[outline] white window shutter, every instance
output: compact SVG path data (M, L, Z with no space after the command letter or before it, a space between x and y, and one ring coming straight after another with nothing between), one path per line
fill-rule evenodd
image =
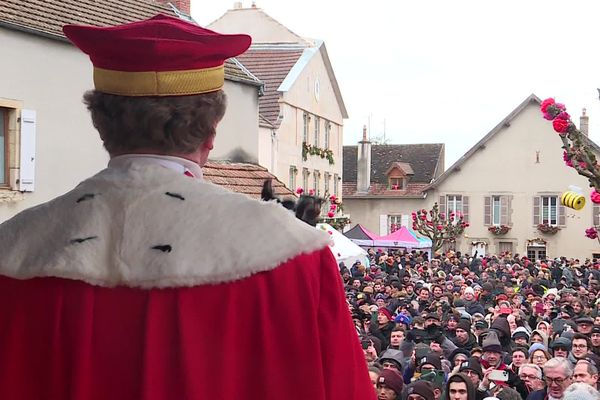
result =
M379 232L380 230L380 235L383 236L388 234L388 216L386 215L380 215L380 227Z
M20 162L19 185L19 190L25 192L34 192L35 164L36 130L36 110L21 110L21 124L20 147Z
M406 227L408 228L410 223L410 216L407 214L403 214L401 217L401 226Z

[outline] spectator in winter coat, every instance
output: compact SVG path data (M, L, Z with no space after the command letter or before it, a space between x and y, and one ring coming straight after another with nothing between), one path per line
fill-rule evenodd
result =
M476 400L476 390L469 377L463 374L459 373L450 377L446 385L445 395L444 400Z
M547 387L541 390L530 393L526 400L544 400L548 399L559 400L564 400L564 394L566 389L572 382L573 369L570 362L564 358L553 358L545 364L543 369L544 377Z

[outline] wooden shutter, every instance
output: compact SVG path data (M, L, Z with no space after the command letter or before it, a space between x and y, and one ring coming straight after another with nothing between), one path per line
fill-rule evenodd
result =
M388 234L388 216L386 215L380 215L380 235L383 236Z
M440 196L438 205L439 207L439 212L442 213L446 213L446 196L444 195L442 196Z
M469 200L468 196L462 196L462 203L464 220L465 222L469 222Z
M508 220L509 207L508 200L509 202L508 196L500 196L500 224L503 225L508 225L509 221Z
M591 203L593 204L592 211L592 225L595 226L599 226L600 224L600 204Z
M36 130L36 112L32 110L21 110L21 124L20 147L20 161L19 184L19 190L25 192L34 192L35 164Z
M512 215L513 211L512 206L512 201L513 197L512 195L509 195L505 196L507 200L507 213L506 217L507 221L507 225L512 226Z
M558 210L557 211L557 220L558 226L565 226L566 224L566 218L565 207L561 204L560 203L560 198L558 197L556 198Z
M539 196L535 196L534 198L533 196L533 222L534 226L536 226L540 224L541 220L541 199Z
M492 225L492 198L491 196L487 196L485 197L484 198L484 225L488 226Z
M401 217L401 226L409 228L411 227L410 217L411 216L407 214L403 214Z

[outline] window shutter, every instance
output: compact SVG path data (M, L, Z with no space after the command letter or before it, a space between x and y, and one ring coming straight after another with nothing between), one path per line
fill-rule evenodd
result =
M462 200L463 212L464 220L465 222L469 222L469 200L468 196L462 196Z
M34 192L35 164L36 130L36 110L21 110L21 125L20 148L20 161L19 184L19 190L25 192Z
M388 216L386 215L380 215L380 227L379 232L380 230L380 235L383 236L388 234Z
M409 228L410 226L410 216L407 214L403 214L401 217L401 226Z
M533 199L533 222L534 226L536 226L540 224L540 197L536 195Z
M513 211L512 206L512 202L513 196L512 195L508 195L506 196L507 202L507 225L512 226L512 213Z
M557 221L559 226L565 226L566 224L566 215L565 211L566 211L564 206L560 204L560 200L561 199L557 198L558 210L557 209L558 217L558 221Z
M445 213L446 211L446 196L444 195L445 196L440 196L438 205L439 207L439 212L441 213Z
M592 211L592 222L593 226L599 226L600 224L600 204L591 203L593 204Z
M484 225L488 226L492 225L492 209L491 211L492 197L487 195L484 199Z
M503 225L508 225L509 221L508 220L508 216L509 212L508 203L509 201L508 196L500 196L500 224Z

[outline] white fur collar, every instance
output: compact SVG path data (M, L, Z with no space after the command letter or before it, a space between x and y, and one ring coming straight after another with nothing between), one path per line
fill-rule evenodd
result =
M293 214L274 202L260 202L203 181L195 180L160 166L131 160L124 166L107 168L95 176L83 182L70 192L49 202L25 211L0 226L0 274L19 279L48 276L75 279L103 286L123 285L143 288L187 286L228 282L272 269L299 254L318 250L327 246L329 239L326 234L296 219Z

